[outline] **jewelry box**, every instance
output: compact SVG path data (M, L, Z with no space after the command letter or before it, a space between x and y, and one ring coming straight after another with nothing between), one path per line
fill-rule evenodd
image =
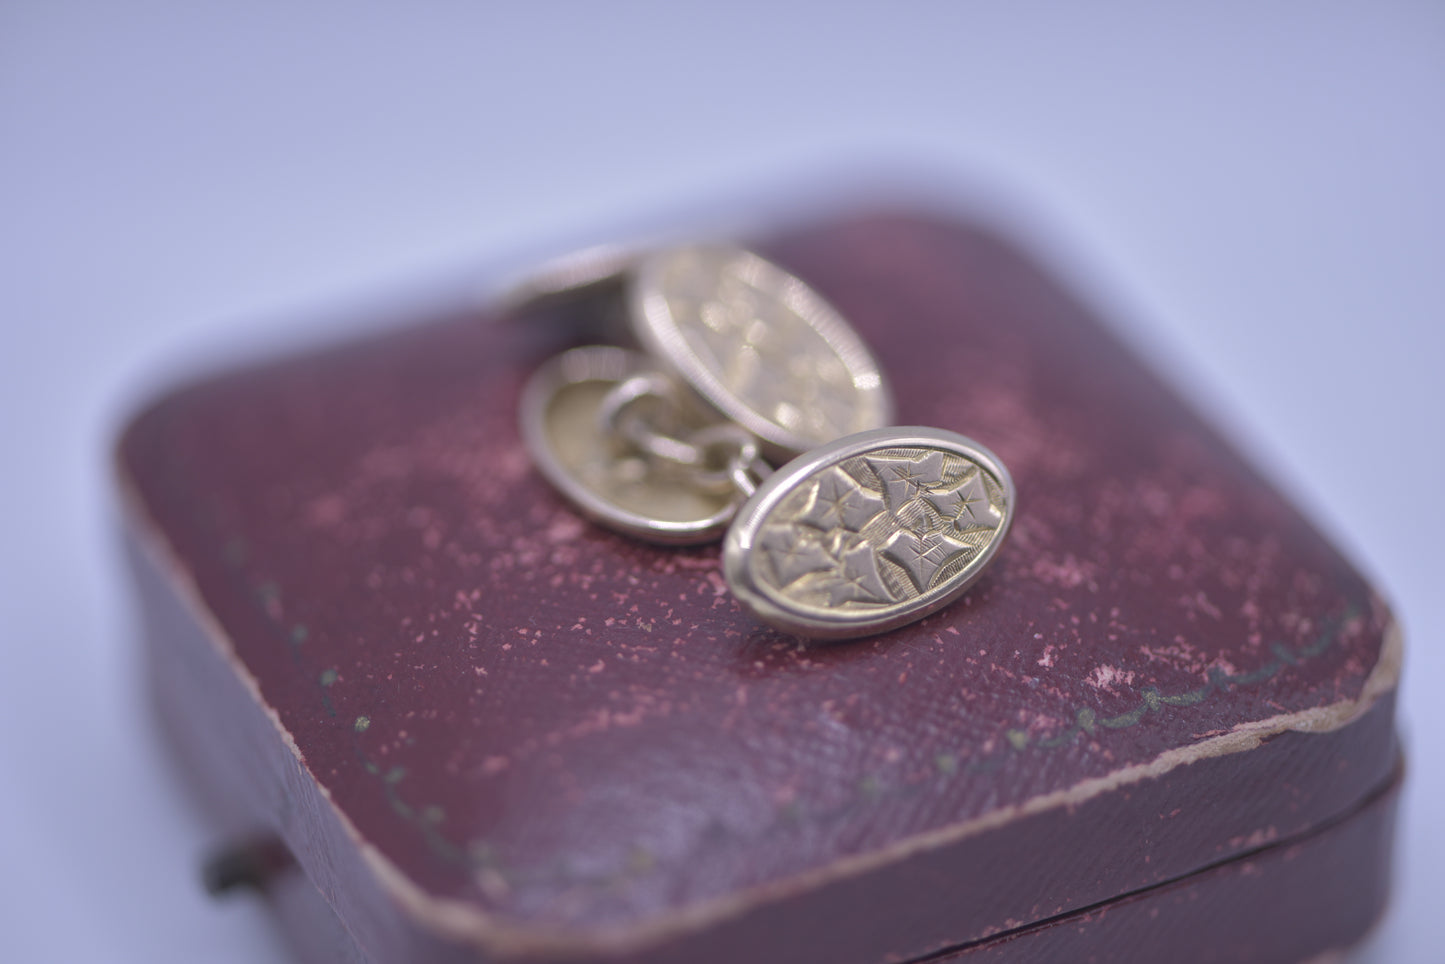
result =
M759 623L730 593L717 546L652 546L592 523L545 482L525 447L516 413L525 381L552 356L587 341L586 304L564 303L519 316L462 307L294 357L253 364L170 392L133 419L118 445L118 470L151 689L170 746L217 830L213 885L255 884L302 960L405 964L512 961L653 964L880 964L884 962L1305 961L1359 941L1384 908L1401 765L1393 715L1402 641L1385 603L1317 529L1098 319L1016 246L977 225L887 210L797 227L747 243L818 291L864 338L893 386L897 422L961 432L999 455L1017 487L1012 530L987 571L953 604L889 633L839 643L800 639Z

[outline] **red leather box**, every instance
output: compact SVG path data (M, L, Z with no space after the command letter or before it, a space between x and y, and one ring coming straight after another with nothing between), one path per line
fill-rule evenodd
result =
M1077 302L1015 248L969 225L886 212L790 231L756 245L825 295L865 335L895 385L899 422L959 430L995 450L1012 470L1018 491L1015 528L989 573L958 604L893 633L852 643L806 644L750 620L725 590L716 548L656 548L586 523L538 475L519 440L515 405L527 374L580 336L564 318L505 319L474 312L419 320L357 342L212 378L164 397L132 422L118 449L154 696L170 738L225 839L271 841L265 891L303 959L379 962L629 961L650 964L874 964L917 961L1303 961L1358 940L1384 907L1400 762L1393 717L1401 638L1380 598L1308 521Z

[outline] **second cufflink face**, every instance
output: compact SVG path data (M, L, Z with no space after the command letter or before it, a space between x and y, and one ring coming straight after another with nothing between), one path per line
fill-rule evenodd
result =
M891 394L877 362L852 327L820 296L792 274L750 251L727 245L696 245L661 249L638 260L629 289L629 316L640 344L722 414L760 439L771 456L783 460L846 435L887 425L893 419Z
M671 461L654 457L611 429L604 416L610 393L635 378L657 375L670 382L645 355L612 346L590 346L571 350L552 359L532 375L524 390L520 407L521 432L533 459L546 478L587 516L614 530L652 542L682 544L716 542L743 498L732 486L705 488L694 484L695 471ZM691 439L716 424L682 398L653 408L660 420L652 430Z
M1007 534L1014 511L1014 488L1007 471L991 452L964 436L935 428L903 427L864 432L821 447L777 470L740 509L724 542L724 567L729 584L745 608L775 627L813 638L846 638L878 633L920 619L957 598L981 575Z

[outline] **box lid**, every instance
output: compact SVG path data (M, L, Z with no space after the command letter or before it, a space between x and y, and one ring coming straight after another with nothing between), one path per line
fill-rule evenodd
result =
M1386 608L1349 564L1221 438L1061 288L1006 243L968 226L886 212L796 231L761 248L818 289L865 335L896 386L899 422L956 429L1001 455L1019 488L1016 527L989 574L959 603L919 623L861 643L805 644L750 621L725 590L716 549L657 549L583 522L533 470L516 430L516 398L529 371L577 338L572 326L464 314L215 378L168 396L131 424L119 460L133 522L272 724L275 747L300 769L271 818L363 949L377 959L406 960L404 946L489 959L632 953L642 960L867 962L914 959L1188 874L1335 819L1385 783L1395 758L1392 707L1400 644Z

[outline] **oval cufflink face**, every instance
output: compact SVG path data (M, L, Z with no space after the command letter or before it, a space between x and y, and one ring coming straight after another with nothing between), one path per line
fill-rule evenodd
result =
M731 590L751 613L777 628L808 637L841 639L878 633L918 620L953 601L978 579L1003 542L1013 518L1015 494L1008 472L991 452L964 436L938 429L902 426L848 436L792 461L773 474L740 509L724 543L724 568Z
M756 254L734 246L684 246L654 252L639 260L629 292L631 324L641 345L726 417L759 438L771 456L788 458L845 435L886 425L892 420L892 398L878 364L854 329L827 302L799 279Z
M610 529L655 543L696 544L716 541L733 516L742 498L733 491L710 491L686 484L665 466L623 445L602 424L603 407L609 392L627 379L659 371L649 359L635 352L608 346L593 346L569 350L546 363L530 379L523 392L520 409L521 432L534 461L548 480L584 514ZM679 410L683 428L700 429L708 423Z

